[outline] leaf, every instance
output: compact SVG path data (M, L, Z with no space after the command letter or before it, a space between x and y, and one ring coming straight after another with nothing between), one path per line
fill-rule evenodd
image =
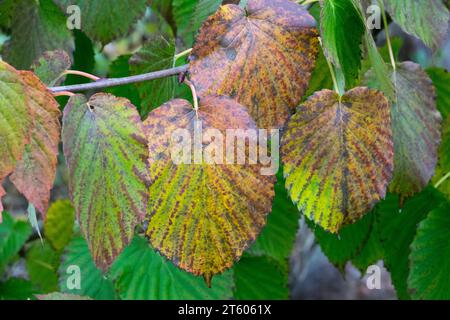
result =
M40 230L38 221L35 207L30 203L29 202L27 210L28 220L28 221L33 229L37 232L38 236L42 243L43 240L42 237Z
M110 276L114 281L117 290L121 299L128 300L163 300L168 299L172 300L223 299L230 299L232 296L232 273L229 271L221 275L214 278L211 288L207 287L202 278L195 276L177 268L150 247L147 241L141 237L136 236L132 242L119 257L110 269Z
M281 263L285 262L292 252L299 224L299 213L296 207L292 203L284 187L285 182L281 174L278 174L278 181L275 187L275 196L272 205L272 210L267 219L267 223L254 243L248 251L249 254L259 256L266 255L277 260Z
M86 241L81 237L78 236L73 238L67 247L62 259L61 265L58 271L60 278L60 290L62 293L66 293L84 296L99 300L110 300L115 299L115 292L112 281L103 275L101 271L97 269L91 256ZM73 282L73 277L78 275L78 269L80 277L79 288L73 288L72 285L77 284Z
M229 96L248 108L251 115L259 127L270 128L281 127L292 113L306 91L314 66L318 50L318 34L314 20L303 7L286 0L249 0L246 11L237 5L225 5L207 20L201 29L192 52L189 70L192 81L201 97L217 94Z
M21 78L19 74L15 69L4 62L0 60L0 185L3 181L14 169L17 163L21 158L26 145L30 140L30 128L33 127L33 116L28 104L28 98L25 93L25 89ZM0 186L0 199L6 193Z
M95 94L88 102L83 95L77 95L71 98L64 111L62 136L64 145L64 153L69 170L69 184L71 199L74 206L81 229L87 240L96 265L103 270L107 269L124 248L131 241L136 224L143 219L146 212L149 182L146 161L148 154L147 144L143 126L136 109L127 99L119 98L106 94Z
M0 225L0 276L4 270L6 266L11 260L19 251L22 247L31 234L32 232L31 228L27 222L21 221L14 221L13 219L9 214L5 213L3 221Z
M344 94L341 98L334 91L324 90L316 93L298 108L297 112L290 120L282 140L281 154L286 180L286 186L291 198L309 219L313 220L327 231L337 233L342 226L356 221L373 208L376 203L385 197L387 185L391 178L393 167L393 150L388 101L381 92L359 87Z
M151 180L147 235L153 247L167 257L177 266L196 275L203 275L208 282L214 274L220 273L231 266L256 237L266 222L266 217L272 206L274 177L261 175L261 164L249 164L251 159L244 157L245 164L234 164L234 161L220 159L224 154L219 142L212 144L212 137L207 137L209 130L214 128L215 142L226 137L226 129L256 130L255 124L244 108L227 97L203 97L197 114L187 100L173 100L152 111L145 122L149 144L150 157L149 162ZM183 159L189 157L191 161L173 161L170 147L172 136L182 129L193 138L200 125L206 134L199 151L207 156L211 156L211 163L199 158L190 149ZM230 150L241 155L249 142ZM250 137L251 142L257 142Z
M166 69L173 68L175 63L175 45L174 38L167 39L160 35L149 39L143 47L138 52L134 54L130 60L130 68L132 76ZM150 111L174 97L176 82L176 77L167 77L153 81L149 81L136 84L142 101L139 112L144 119Z
M236 284L234 298L238 300L287 300L289 296L289 291L287 285L288 279L287 264L280 264L274 260L264 256L258 257L254 257L244 256L234 268L235 286Z
M102 44L106 44L119 37L126 35L132 27L135 22L144 15L146 7L147 0L123 0L119 1L113 0L54 0L61 8L65 13L69 5L75 5L79 6L81 14L82 29L88 36L94 40L100 41Z
M343 72L347 86L351 87L355 85L358 77L361 66L361 46L362 38L365 32L365 27L364 22L358 12L356 7L353 5L352 0L324 0L320 1L322 9L321 14L321 35L325 56L339 69Z
M43 244L39 241L34 241L26 254L26 267L31 281L34 287L41 293L49 293L58 290L58 277L57 272L59 264L60 255L47 244Z
M92 42L84 33L79 30L75 30L73 31L75 42L75 50L73 54L73 62L72 69L89 73L93 73L95 66L95 53ZM76 75L67 75L65 83L67 85L86 83L92 81L89 79L84 77L80 77Z
M16 0L2 0L0 3L0 29L5 29L10 28L11 24L11 21L14 10L14 8L16 4Z
M447 117L443 124L442 135L442 141L441 145L439 149L439 159L438 164L436 168L435 176L433 177L432 182L441 191L449 197L450 197L450 135L450 117Z
M440 141L440 127L441 117L436 108L435 95L435 90L429 78L419 65L409 62L404 62L399 64L396 71L391 71L390 78L395 87L396 94L391 99L392 126L395 150L394 169L394 175L389 188L390 191L407 197L422 190L428 183L433 176L437 160L437 153ZM368 86L381 89L370 70L366 75L365 81Z
M450 76L447 70L433 67L426 70L427 74L431 79L436 90L437 96L437 107L441 114L444 119L448 118L450 114L450 89L448 85L450 82Z
M325 89L333 89L333 83L328 64L322 50L320 50L319 53L314 70L311 77L307 91L304 97L304 101L305 100L316 92Z
M18 278L10 278L5 282L0 284L0 300L29 300L33 299L35 291L33 290L31 282L24 279Z
M447 36L450 19L450 14L448 10L440 0L417 0L413 1L407 0L385 0L386 9L397 24L408 33L422 40L426 45L434 50L440 47Z
M138 108L142 108L141 101L136 85L132 84L129 84L105 89L105 92L110 93L118 97L123 97L129 99L132 104L139 107ZM122 56L119 57L111 63L109 71L109 78L118 78L131 76L129 63L130 55Z
M50 300L63 301L67 300L71 301L86 300L93 300L90 298L77 295L67 294L58 292L54 292L54 293L45 294L35 295L36 296L38 300Z
M30 0L18 0L15 8L14 15L12 19L12 26L11 41L8 46L6 52L6 60L19 69L28 69L35 60L41 56L44 52L60 49L71 53L74 47L72 36L66 25L66 19L63 14L55 4L50 0L28 1Z
M187 48L192 46L196 33L199 29L205 20L219 8L222 2L221 0L173 0L172 2L174 18L177 24L177 35L183 42L183 47Z
M427 215L432 210L442 204L445 199L440 193L433 188L429 187L409 200L406 201L402 209L399 208L399 198L395 196L390 196L390 201L381 203L378 216L378 220L380 233L380 237L385 253L384 262L391 274L392 282L396 290L399 299L409 299L406 284L409 271L409 264L408 259L410 252L410 246L416 234L417 226Z
M47 213L46 218L44 222L44 227L45 237L56 251L61 251L68 244L72 237L75 217L75 213L70 201L66 200L56 200L50 207Z
M373 224L374 216L372 213L368 213L362 218L353 224L345 226L339 231L339 236L328 232L308 219L306 220L309 227L314 233L316 241L320 246L323 253L327 256L328 260L341 270L343 270L347 262L359 254L364 246L368 241Z
M450 243L448 240L450 236L450 202L447 201L438 208L431 211L428 215L426 219L421 222L418 228L417 234L411 246L411 252L410 257L411 269L408 279L408 284L411 294L414 299L434 300L446 300L450 299L450 290L448 278L448 273L450 269Z
M15 170L10 179L19 191L31 203L45 216L47 210L51 192L56 174L58 147L60 140L60 134L61 126L59 120L60 114L59 105L45 86L34 74L28 71L22 71L20 74L25 85L25 91L28 97L28 104L32 114L34 114L34 126L31 132L31 139L30 144L26 146L21 160L17 162Z
M53 51L47 51L43 53L43 55L36 60L31 67L33 71L45 85L51 87L62 83L64 79L62 76L64 72L70 68L72 64L71 58L68 53L62 50L57 50Z

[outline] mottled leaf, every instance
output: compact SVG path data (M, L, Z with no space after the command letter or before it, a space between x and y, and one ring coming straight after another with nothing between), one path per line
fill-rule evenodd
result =
M60 251L68 244L72 237L75 217L75 213L70 201L66 200L58 200L51 205L47 213L46 218L44 222L44 227L45 237L49 242L55 250Z
M450 202L447 201L438 208L431 211L428 215L426 219L421 222L418 228L416 236L411 246L410 262L411 267L408 279L408 286L412 297L416 299L437 300L446 300L450 299L450 283L448 279L448 274L450 271L450 242L448 241L450 237Z
M99 40L102 44L106 44L119 37L127 34L137 20L144 15L146 7L147 0L123 0L119 1L113 0L54 0L61 8L65 13L70 5L75 5L79 6L81 14L82 31L94 40Z
M22 80L19 74L15 69L4 62L0 60L0 201L5 192L1 186L3 179L9 175L14 169L17 163L22 157L25 146L30 140L30 130L33 126L33 115L28 104L28 100ZM1 219L1 209L0 211L0 221Z
M130 60L130 73L135 75L162 70L175 67L175 46L174 37L167 39L161 35L149 39L146 43L138 52L134 54ZM139 109L141 116L145 118L150 111L173 98L176 84L176 77L166 77L158 80L144 82L136 84L142 101Z
M92 300L91 298L82 296L64 293L56 292L52 293L46 294L45 295L39 294L41 295L34 295L36 296L38 300L50 300L63 301L67 300L71 301L86 300Z
M422 190L428 183L433 176L437 161L437 153L440 141L440 127L441 117L436 108L435 90L430 79L420 66L411 62L398 63L396 71L391 71L390 77L395 89L395 96L391 98L391 108L392 126L395 150L394 175L390 185L390 191L407 197ZM365 82L371 87L382 89L371 70L366 75Z
M381 92L359 87L344 94L341 98L333 91L323 90L310 97L290 120L282 140L281 153L286 181L286 187L292 199L309 219L313 220L326 230L337 233L342 225L354 222L370 211L375 204L385 197L387 185L391 178L393 167L393 146L388 101Z
M26 254L26 266L30 280L37 291L41 293L49 293L58 290L58 277L57 272L59 265L60 254L53 250L49 244L42 244L39 240L32 243Z
M365 32L364 22L361 17L357 9L351 0L324 0L320 1L322 9L321 14L321 36L325 54L328 58L344 75L347 86L351 87L356 84L356 80L358 77L361 64L361 45L363 36Z
M450 114L450 85L449 87L450 79L450 75L448 71L444 69L440 68L430 68L426 70L428 75L431 79L436 90L437 98L437 107L444 119L446 119Z
M403 208L400 209L398 196L390 196L390 201L382 202L378 213L380 237L385 253L384 262L391 274L391 278L399 299L409 299L406 283L409 271L409 264L408 259L410 252L410 246L416 234L418 224L427 216L428 212L442 204L446 200L443 196L433 188L429 187L409 200L405 202Z
M86 241L81 237L78 236L73 238L67 247L65 253L62 258L62 262L58 271L60 278L60 290L62 293L66 293L84 296L99 300L110 300L115 299L116 296L112 281L103 275L101 271L97 269L92 258ZM78 284L75 279L80 279Z
M28 69L34 61L40 57L45 51L58 50L64 50L68 52L72 51L74 46L72 37L70 31L66 25L66 19L64 15L54 3L50 0L28 1L30 0L18 0L17 2L12 20L12 29L11 40L6 51L6 60L16 67L22 69Z
M133 241L118 258L111 268L110 275L114 282L117 290L121 299L130 300L168 300L227 299L232 297L232 289L233 283L232 272L228 271L222 275L215 277L212 282L211 288L208 288L201 277L196 277L176 267L151 248L146 240L141 237L136 237Z
M255 124L248 114L245 108L227 97L203 97L198 114L186 100L173 100L152 111L145 122L149 142L150 158L149 162L151 181L147 236L154 247L171 260L175 265L196 275L203 275L208 282L214 274L219 273L230 267L256 237L266 222L266 217L272 206L274 177L261 175L261 164L250 164L251 159L244 154L245 164L234 164L233 158L223 159L224 151L219 142L212 143L213 137L208 137L208 132L214 134L222 134L213 141L225 139L227 129L256 129ZM212 160L209 164L189 150L182 158L174 162L171 156L178 158L178 153L171 153L172 135L178 129L185 129L197 147L203 148L197 153L203 154ZM254 139L250 135L248 143L238 144L234 154L239 156ZM200 141L193 136L200 124L206 133ZM210 132L209 129L216 129L215 133Z
M0 225L0 275L1 275L5 267L10 261L19 251L22 247L31 234L32 230L28 223L23 221L15 221L9 214L5 213L4 217L4 221Z
M244 256L236 265L234 268L235 288L234 298L238 300L287 300L289 297L289 291L287 286L288 276L287 263L281 264L277 261L264 256L256 257Z
M408 33L422 40L426 45L434 50L440 47L447 36L450 19L450 13L441 0L385 0L386 9L397 24L398 24Z
M38 211L45 215L50 197L50 190L52 189L56 173L58 149L58 145L60 141L60 134L61 126L59 121L60 113L58 104L42 82L32 73L28 71L22 71L20 74L25 85L25 91L28 97L28 104L32 114L34 114L34 125L31 131L31 141L25 148L22 159L17 162L15 170L10 178L18 190L24 195L27 200L35 206Z
M249 109L250 114L260 127L281 127L301 100L307 88L318 52L318 33L313 19L304 8L287 0L249 0L246 10L236 5L224 5L204 23L201 29L191 56L190 72L192 80L201 96L216 94L230 96Z
M40 79L44 84L50 87L60 84L64 81L63 73L69 69L72 64L71 59L67 52L60 50L53 51L48 51L43 53L43 55L36 60L31 67L33 71Z
M106 269L132 239L135 225L144 217L146 212L149 182L146 161L148 154L147 144L143 126L136 109L127 99L119 98L106 94L95 94L88 102L83 95L77 95L71 98L64 111L63 126L63 134L64 152L70 174L69 185L71 198L82 230L87 240L95 262L101 269Z

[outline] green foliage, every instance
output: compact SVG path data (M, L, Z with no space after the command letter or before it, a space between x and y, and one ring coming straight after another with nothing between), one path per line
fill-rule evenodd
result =
M123 97L129 99L133 105L138 106L139 110L142 114L141 100L136 85L130 84L119 86L106 89L105 91L114 95L118 97ZM131 75L130 70L129 60L131 57L131 55L127 55L125 56L121 56L112 62L109 68L109 78L115 78L126 77Z
M42 293L49 293L58 290L58 278L57 271L59 266L60 254L53 250L49 244L45 243L41 243L41 241L34 241L28 250L26 256L26 267L32 284L36 291Z
M450 80L450 76L448 71L444 69L440 68L433 67L426 70L427 74L431 79L436 90L437 98L437 107L445 120L450 114L450 85L449 87Z
M52 204L47 213L46 218L44 222L44 228L45 236L53 248L57 251L61 251L68 244L72 237L75 219L75 214L74 210L72 206L68 200L58 200Z
M20 278L10 278L5 282L0 284L0 300L34 300L34 293L36 293L31 282Z

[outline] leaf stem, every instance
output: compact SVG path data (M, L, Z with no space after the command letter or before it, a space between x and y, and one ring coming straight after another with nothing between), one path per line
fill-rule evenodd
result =
M329 68L330 73L332 78L334 89L339 96L341 96L340 89L339 91L339 86L337 80L333 65L332 64L326 56L325 57L326 62L327 60L327 64ZM319 42L322 48L322 41L320 37L319 38Z
M383 21L385 29L386 39L390 57L391 62L394 72L396 69L396 65L395 58L394 56L390 38L390 34L389 27L386 14L383 0L378 0L378 1L381 11L383 19Z
M90 79L94 81L97 81L102 79L96 76L82 71L74 70L67 70L63 72L62 76L71 74L72 75L77 75Z
M197 94L196 89L192 82L187 79L184 79L184 83L187 84L190 88L192 93L194 106L194 110L198 113L198 98Z
M436 189L449 178L450 178L450 172L448 172L445 176L440 179L434 186Z
M57 93L66 92L75 92L107 88L117 86L134 83L164 78L166 77L178 75L186 72L189 66L187 65L182 66L164 70L133 76L121 78L100 79L100 80L90 83L65 86L54 87L48 88L53 94Z
M175 55L174 57L174 61L176 61L181 58L185 56L190 54L192 52L193 48L189 48L191 49L188 49L182 52Z
M67 91L63 91L54 93L53 94L54 97L63 96L67 96L71 97L75 95L73 92Z

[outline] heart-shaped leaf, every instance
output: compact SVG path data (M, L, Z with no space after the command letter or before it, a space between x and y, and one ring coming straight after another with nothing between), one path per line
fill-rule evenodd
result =
M225 97L204 97L197 113L187 100L173 100L152 111L145 123L149 142L150 158L149 162L151 181L147 235L152 245L179 267L196 275L203 275L208 283L212 276L229 268L256 237L266 222L266 216L271 210L272 205L274 177L261 174L262 165L249 163L251 159L245 158L245 164L233 164L237 162L223 160L224 137L228 138L227 129L255 130L256 126L244 107ZM183 155L183 159L173 160L172 157L178 155L173 149L172 134L178 134L178 129L184 129L183 133L194 141L194 147ZM230 149L238 155L250 144L256 142L250 135L248 143L238 144L236 149ZM196 132L200 125L205 133L200 139ZM205 156L198 160L198 154ZM191 145L186 139L187 146ZM206 159L213 159L209 163Z
M334 233L338 232L342 225L354 222L372 209L376 203L385 197L387 185L391 178L393 167L393 147L389 105L387 100L381 92L359 87L344 94L341 98L334 91L324 90L316 93L298 108L297 112L290 120L283 138L281 151L287 188L292 199L307 217L319 224L325 229Z
M71 197L82 230L87 240L95 262L101 269L106 269L132 239L135 225L146 215L149 182L146 161L148 157L147 141L141 121L136 109L127 99L114 97L108 94L96 94L88 102L83 95L77 95L71 98L64 111L63 124L63 134L64 152L69 170L69 185Z
M318 34L314 20L303 7L287 0L249 0L246 9L233 5L224 5L205 22L201 29L191 55L190 73L192 80L201 96L216 94L230 96L249 109L250 114L260 127L268 128L281 127L301 100L307 89L318 51Z

